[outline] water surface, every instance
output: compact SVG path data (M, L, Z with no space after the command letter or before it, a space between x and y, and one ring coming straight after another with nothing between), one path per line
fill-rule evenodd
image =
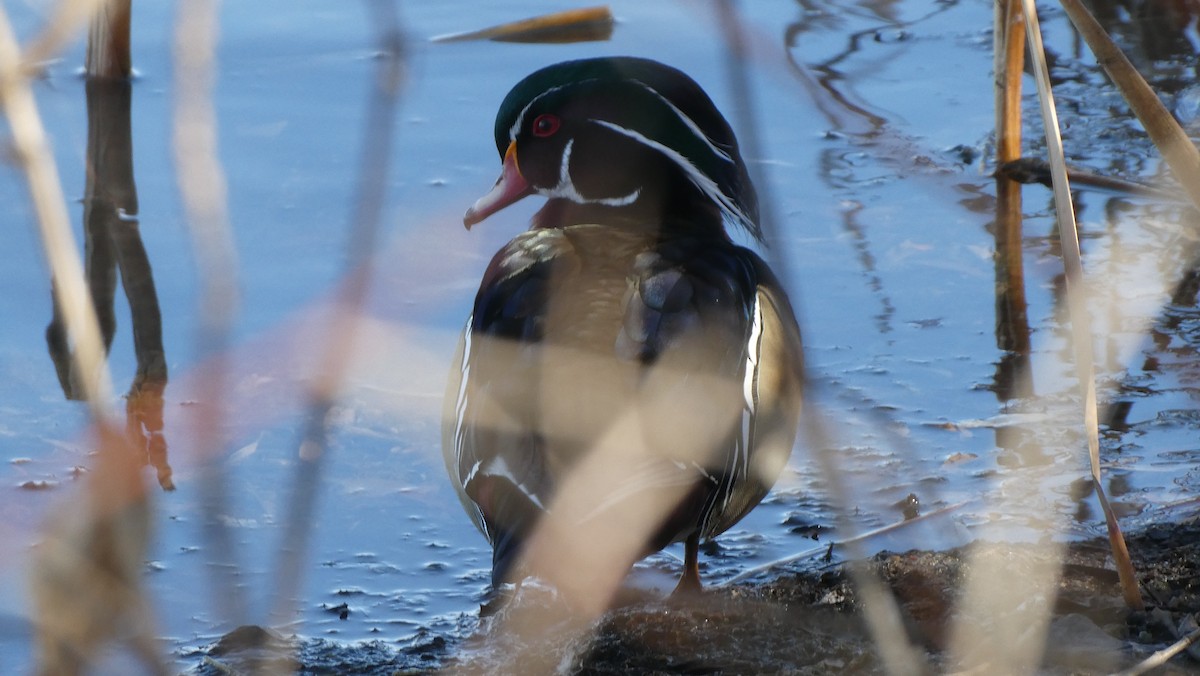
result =
M1096 535L1103 526L1080 481L1087 475L1076 385L1068 362L1050 193L1039 185L1025 188L1025 277L1032 342L1032 385L1015 397L996 338L992 180L983 164L992 127L991 2L913 0L901 3L741 3L756 48L747 64L762 155L748 158L761 170L779 227L767 256L784 272L801 317L817 407L832 431L857 530L900 523L906 496L916 495L924 512L954 505L945 517L872 541L873 548L947 547L985 535L1038 538L1046 511L1072 516L1064 536ZM221 518L233 535L247 617L224 617L203 528L197 434L187 421L213 356L197 341L200 284L170 157L172 12L161 3L134 6L133 143L142 237L154 270L171 381L165 392L165 428L177 491L155 495L156 535L145 575L165 637L181 668L196 665L192 652L240 623L267 621L302 420L301 396L322 348L323 308L345 274L348 225L376 56L374 27L356 4L255 2L223 6L216 105L241 290L226 401L234 410L224 424L230 500ZM356 362L332 417L336 431L320 488L298 616L284 631L345 642L376 640L397 648L469 632L487 582L490 551L462 512L441 467L438 414L457 332L490 254L522 228L538 204L529 199L466 233L460 215L494 180L498 166L491 134L494 110L511 85L533 69L567 58L627 53L661 60L692 74L731 118L744 102L732 100L724 43L706 4L613 2L618 22L611 42L581 44L427 43L429 36L476 28L559 8L551 2L490 3L462 0L404 5L410 72L397 116L383 244L376 255L369 319L358 332ZM1093 304L1103 396L1128 408L1102 439L1109 489L1129 526L1176 516L1197 489L1200 318L1194 286L1170 296L1192 259L1188 212L1176 205L1081 189L1077 194L1087 264L1102 298L1121 302ZM63 397L42 335L51 315L50 290L22 180L12 170L0 186L11 228L6 263L0 271L0 505L0 654L22 672L31 660L24 567L44 514L75 492L90 462L84 407ZM1056 10L1045 11L1046 44L1055 52L1061 110L1070 161L1099 173L1164 184L1158 158ZM834 526L835 502L803 442L771 497L709 550L701 572L714 584L776 558L817 548L849 533L810 534ZM86 128L80 46L75 44L35 87L68 197L83 195ZM1197 40L1192 27L1166 53L1148 53L1131 30L1124 42L1182 115L1196 108L1195 86L1179 74ZM136 368L125 299L117 293L118 331L108 360L118 392L126 390ZM36 31L38 5L10 9L24 39ZM1040 154L1035 101L1027 101L1027 149ZM680 553L669 549L644 567L674 573Z

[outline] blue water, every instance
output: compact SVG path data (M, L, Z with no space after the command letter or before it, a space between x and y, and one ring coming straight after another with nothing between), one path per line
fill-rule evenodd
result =
M991 389L1001 352L996 348L989 176L961 148L985 153L992 121L990 3L980 1L798 6L787 2L743 3L755 50L748 64L763 156L754 158L779 221L769 258L786 274L799 311L821 416L833 430L855 528L869 530L901 521L898 501L915 492L926 510L967 502L929 526L902 529L871 545L895 549L959 545L999 523L1010 537L1035 537L1043 512L1076 514L1069 487L1086 474L1076 396L1052 282L1062 269L1053 244L1049 190L1026 187L1025 262L1037 400L1000 401ZM237 624L267 621L303 414L301 400L324 348L324 305L345 276L347 236L377 45L365 12L356 4L257 2L222 6L216 106L241 298L232 332L230 381L218 395L199 387L212 358L198 341L200 280L177 188L171 148L173 14L166 3L134 4L133 133L141 231L155 274L172 383L166 389L166 429L177 491L155 495L156 531L145 578L167 645L181 669L197 664L191 649L210 643ZM459 327L490 254L520 229L537 206L532 198L466 233L460 215L494 180L499 165L490 133L496 106L515 80L548 63L583 56L633 54L663 60L693 75L728 115L734 114L722 38L704 4L613 2L618 24L610 42L566 45L428 42L427 38L555 10L551 3L443 2L404 5L410 75L402 92L368 317L355 336L356 357L332 416L335 432L319 493L298 612L284 633L401 645L431 633L454 638L478 609L491 553L462 512L441 468L438 424L443 385ZM1196 490L1199 317L1194 304L1169 307L1153 275L1172 281L1180 276L1179 210L1082 190L1078 195L1087 256L1111 283L1100 296L1121 298L1122 320L1097 310L1102 381L1141 389L1113 396L1132 402L1129 431L1105 436L1106 462L1121 483L1115 500L1137 523L1166 517ZM72 468L90 466L83 407L63 399L42 336L51 313L50 290L23 181L12 169L0 182L10 233L0 286L0 663L24 672L32 656L24 570L44 514L71 499L80 484ZM824 546L792 531L797 524L833 525L836 502L809 451L802 443L771 498L725 537L723 553L705 562L705 578L715 583L779 557ZM248 616L223 617L202 524L196 436L188 421L197 400L227 404L228 510ZM79 235L87 130L77 41L34 87ZM1113 123L1120 133L1106 142L1076 125L1065 132L1085 167L1157 182L1159 167L1133 124ZM1072 54L1064 18L1049 12L1046 41L1071 55L1087 79L1062 85L1079 111L1103 82L1086 56ZM125 300L117 294L118 329L109 360L117 393L125 391L136 368ZM998 415L1019 412L1049 423L1014 442ZM8 9L22 38L36 32L36 7ZM1095 514L1064 527L1066 536L1093 535L1101 527ZM676 570L678 554L667 551L651 567ZM793 24L803 27L788 47L783 34ZM990 498L1025 492L1015 505ZM1148 339L1147 320L1163 337Z

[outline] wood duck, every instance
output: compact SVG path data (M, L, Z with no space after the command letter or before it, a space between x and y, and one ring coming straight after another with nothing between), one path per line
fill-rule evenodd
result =
M503 100L495 122L495 140L503 164L497 184L465 213L467 228L532 193L549 198L529 227L496 253L484 274L448 385L442 445L448 470L466 510L493 547L492 586L526 575L514 565L567 475L631 406L636 409L639 451L601 491L594 518L604 518L604 506L644 491L685 486L671 509L642 517L654 520L642 556L681 540L685 545L684 569L677 590L699 590L698 545L733 526L761 501L775 481L794 444L801 401L803 370L799 329L783 287L757 254L730 241L726 225L741 227L761 242L756 195L732 130L701 87L681 71L648 59L621 57L570 61L543 68L520 81Z

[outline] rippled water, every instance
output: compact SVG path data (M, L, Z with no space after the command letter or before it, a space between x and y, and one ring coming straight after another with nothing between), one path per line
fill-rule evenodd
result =
M991 3L913 1L897 3L742 3L756 47L750 65L766 186L780 224L769 258L785 272L800 313L820 416L832 432L855 528L869 530L901 522L911 493L925 513L952 506L940 517L872 539L872 548L943 547L986 536L1037 537L1047 512L1073 516L1066 535L1091 535L1102 527L1093 498L1080 488L1087 469L1060 302L1061 272L1048 189L1025 187L1024 261L1032 340L1030 396L1016 396L996 340L993 181L982 166L992 125ZM688 72L733 116L723 43L705 4L614 2L617 27L610 42L572 45L430 44L426 38L557 9L545 3L444 2L405 5L411 72L402 96L386 215L386 243L378 253L369 320L357 335L358 357L333 418L337 428L319 495L298 619L283 630L341 642L377 640L395 648L456 638L470 628L488 578L490 553L459 507L441 468L438 425L443 382L459 327L490 253L523 227L537 200L509 209L468 234L460 226L462 212L496 177L491 123L498 102L517 79L548 62L593 55L633 54L660 59ZM322 309L344 274L347 227L375 58L373 27L356 4L255 2L223 6L217 106L242 298L236 321L226 427L230 480L227 513L249 614L239 622L267 622L302 418L300 398L321 349ZM1103 399L1121 403L1103 437L1108 490L1131 526L1184 513L1200 484L1200 324L1195 281L1184 276L1194 256L1194 217L1177 205L1079 188L1076 193L1086 263L1097 291L1093 317ZM181 668L198 663L191 651L232 629L217 595L197 473L199 441L187 412L205 393L198 384L213 362L197 342L199 282L170 158L171 16L165 4L134 7L133 143L141 232L157 285L168 366L164 429L178 490L155 496L156 536L146 574L162 629ZM24 564L45 513L73 493L90 462L83 407L64 400L42 334L51 317L50 288L21 179L11 170L0 187L11 227L0 286L0 525L0 649L5 667L23 670L31 656ZM1055 9L1043 15L1070 161L1094 172L1166 185L1157 156ZM811 551L850 534L834 529L835 500L802 443L773 495L705 554L702 574L716 583L780 557ZM77 45L35 87L68 195L83 196L86 122ZM1126 18L1116 31L1176 112L1196 128L1195 26L1179 31L1184 40L1146 40ZM116 337L108 360L120 392L136 371L127 306L118 292ZM645 576L663 580L679 568L678 552L667 551L642 565ZM22 37L34 34L42 6L33 2L9 9ZM1027 101L1026 152L1041 153L1035 101Z

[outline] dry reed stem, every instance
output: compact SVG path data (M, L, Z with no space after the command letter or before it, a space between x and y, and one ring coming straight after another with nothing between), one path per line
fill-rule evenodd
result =
M246 614L244 595L236 581L239 569L227 523L220 518L226 505L224 470L219 455L225 448L230 355L227 348L238 301L237 256L227 212L226 182L218 155L216 116L212 100L218 20L218 3L214 0L191 0L179 3L174 35L175 87L172 146L177 177L192 244L196 252L201 290L198 344L201 353L211 355L210 364L199 375L197 405L190 407L191 432L203 467L200 490L205 516L204 532L212 547L216 592L211 595L224 619L238 621Z
M112 79L124 79L130 77L132 70L130 47L131 0L108 0L98 8L90 23L88 45L86 54L85 71L88 77Z
M1027 313L1023 260L1021 187L1011 180L997 176L996 229L996 285L997 315L996 326L998 347L1019 359L1028 355L1031 347ZM996 3L994 58L996 94L996 143L997 165L1019 159L1021 151L1021 96L1025 43L1023 17L1018 0L1006 0ZM1023 368L1012 374L1011 392L1021 394L1027 392L1028 372Z
M958 609L959 618L953 628L950 652L954 663L966 668L1006 673L1022 673L1036 669L1041 658L1060 571L1063 545L1048 538L1042 546L1042 554L1020 570L1009 569L1009 562L993 556L984 545L973 545ZM1035 66L1045 73L1040 41L1031 2L1025 5L1032 18L1023 26L1021 6L1015 1L997 4L996 59L997 160L1002 163L1020 157L1020 91L1023 49L1027 35L1035 55ZM1012 312L1012 298L1001 298L1023 288L1023 275L1010 268L1020 269L1020 186L998 175L997 224L1009 230L997 239L998 266L1005 268L997 272L999 311ZM1086 391L1090 449L1098 454L1098 440L1095 435L1095 388L1092 373L1091 340L1079 283L1069 284L1072 322L1077 350L1082 343L1085 353L1076 357L1081 385ZM1065 181L1059 181L1056 196L1060 227L1072 231L1063 235L1065 249L1073 248L1073 254L1063 253L1069 277L1079 281L1082 275L1069 193ZM1064 166L1052 99L1042 78L1039 83L1049 146L1060 170ZM1013 335L997 333L1004 349L1018 349ZM1046 514L1051 532L1061 529L1063 515ZM1029 351L1027 329L1024 335L1024 350ZM1075 274L1069 272L1073 259ZM1021 601L1014 609L1014 598Z
M330 434L328 417L355 355L356 340L372 274L371 258L377 241L385 198L398 96L405 80L405 65L403 35L393 0L374 0L373 25L379 26L379 46L382 56L368 100L357 193L349 219L346 282L335 298L316 375L307 391L308 411L297 459L296 478L286 517L271 619L273 625L290 621L303 576L302 571L317 498L316 493Z
M174 106L173 147L180 189L202 274L201 319L206 343L202 349L218 348L222 345L236 314L237 300L237 258L227 211L227 186L218 155L218 141L216 117L212 101L215 67L215 47L217 39L218 3L214 0L196 0L180 4L174 39L176 97Z
M430 38L430 42L438 43L483 40L548 43L605 40L611 36L614 20L608 5L561 11L478 30L441 35Z
M1200 153L1180 125L1165 107L1152 89L1086 8L1077 0L1060 0L1071 21L1087 42L1098 62L1116 85L1145 129L1193 204L1200 209Z
M864 606L864 616L872 637L879 648L881 659L890 675L913 675L929 673L930 669L921 651L910 642L899 607L894 596L880 579L865 563L868 554L860 537L852 537L843 541L849 562L846 568ZM841 469L837 464L833 440L815 406L809 402L805 407L801 426L810 446L814 449L828 490L838 508L834 525L839 532L855 533L856 528L849 517L854 505L848 488L842 479Z
M997 163L1001 164L1018 159L1021 155L1021 102L1025 37L1024 20L1019 0L1000 0L996 4L994 75L996 79Z
M595 621L605 613L634 562L646 553L646 543L694 485L690 477L665 485L662 471L677 475L677 464L710 465L740 413L734 397L740 390L739 379L676 369L674 364L659 362L641 373L644 384L612 421L589 418L588 413L559 404L563 390L582 379L577 374L593 376L614 370L611 360L580 350L545 345L541 348L539 398L528 403L529 410L544 415L546 443L582 447L583 453L556 487L555 495L529 537L516 565L518 576L544 580L557 592L557 603L545 604L519 595L509 602L491 634L504 643L538 644L550 633L569 637L568 643L583 651L592 639ZM519 430L526 411L510 411L492 404L487 391L480 391L475 406L490 413L483 422L502 434ZM475 336L473 341L486 340L488 353L517 360L521 347L506 340ZM555 641L545 654L513 656L521 661L542 663L538 670L550 670L565 642ZM704 411L702 419L678 425L678 410ZM630 370L590 386L605 391ZM671 450L664 453L660 439L671 439ZM498 669L506 673L517 668L512 665ZM752 475L760 469L751 464Z
M95 472L88 477L80 496L60 508L47 522L30 579L38 626L38 668L41 673L76 673L84 669L110 639L129 639L150 672L166 673L153 634L154 625L140 580L140 570L148 542L149 508L139 470L126 438L110 419L111 387L99 325L71 228L59 180L7 16L0 10L0 92L10 123L16 157L26 172L59 307L73 345L72 356L91 415L100 457ZM64 26L56 26L43 33L42 49L59 44Z
M733 586L763 573L804 559L822 556L834 550L844 550L865 543L874 538L908 529L948 515L976 502L976 500L967 500L926 512L905 520L884 525L866 532L856 534L844 539L831 541L827 544L819 545L803 552L786 556L763 564L746 569L713 586L720 588Z
M733 99L739 103L734 109L740 142L760 197L761 235L767 245L778 242L778 221L769 183L755 160L763 157L753 106L755 100L749 88L749 75L745 66L750 51L735 0L715 0L717 25L725 40L727 68ZM859 539L852 537L844 542L852 562L847 567L865 608L865 616L872 635L880 649L884 663L891 674L920 674L928 670L923 657L909 641L896 600L879 578L860 561L867 556ZM805 405L802 424L816 453L831 496L840 507L837 520L840 532L854 533L855 529L847 517L853 503L841 478L841 471L836 462L831 439L812 405ZM787 285L790 266L782 256L772 255L770 261L778 277ZM797 294L788 288L796 317L801 315ZM813 392L806 384L805 402Z
M37 673L56 676L82 673L104 653L107 642L125 641L150 673L164 675L169 672L162 658L152 606L142 584L142 572L150 536L152 510L141 474L141 466L122 431L106 423L95 423L93 443L99 447L99 462L84 484L80 494L55 510L45 523L30 573L30 586L38 632Z
M1115 676L1139 676L1150 672L1164 665L1172 658L1186 650L1200 639L1200 628L1179 639L1179 640L1170 646L1156 652L1137 664L1116 674Z
M1083 409L1092 478L1105 518L1109 537L1126 604L1135 610L1143 608L1134 570L1117 519L1110 506L1102 484L1099 456L1098 419L1091 323L1086 303L1087 297L1077 231L1058 122L1034 0L1023 0L1028 40L1037 83L1053 181L1055 204L1060 236L1072 333L1077 378L1083 395Z
M60 52L67 42L75 36L81 26L97 12L99 8L110 0L61 0L56 6L39 35L33 39L22 54L22 68L28 76L41 71L46 63L54 58Z
M82 391L94 419L101 421L109 417L107 407L112 398L112 387L105 360L105 353L95 309L91 302L59 177L27 78L21 67L21 55L6 14L0 7L0 95L11 129L13 154L26 175L46 258L54 280L54 287L74 348L72 353L77 365Z

